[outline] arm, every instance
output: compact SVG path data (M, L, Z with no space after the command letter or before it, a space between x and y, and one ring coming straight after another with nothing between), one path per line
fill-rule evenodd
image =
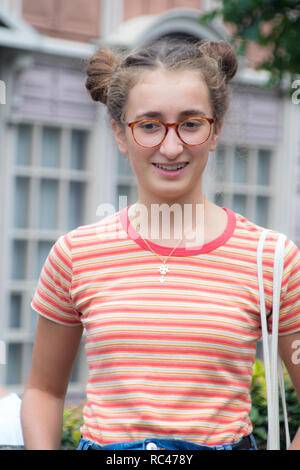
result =
M22 401L21 415L24 439L26 449L31 450L35 449L48 450L59 449L61 444L63 412L65 396L68 385L73 363L79 346L83 330L82 326L69 327L57 324L39 315L33 352L31 368L27 384Z
M286 366L286 367L296 391L299 402L300 402L300 332L283 336L279 336L278 341L280 355ZM289 450L300 450L300 426L289 448Z

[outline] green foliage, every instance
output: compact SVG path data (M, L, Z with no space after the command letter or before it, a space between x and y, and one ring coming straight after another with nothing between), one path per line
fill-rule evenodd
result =
M252 406L250 416L253 426L253 431L257 444L260 449L266 449L268 427L267 410L266 387L264 372L264 366L260 360L256 359L253 368L253 376L251 386L251 392ZM284 381L285 379L285 391L290 435L292 440L300 424L300 407L295 390L285 369ZM280 414L280 448L284 450L286 446L283 413L281 402L279 410Z
M261 449L266 448L267 434L268 427L267 410L266 387L265 379L264 374L264 368L262 364L259 360L256 360L254 364L253 370L253 374L251 386L251 394L252 404L250 416L251 421L253 425L253 433L256 440L257 446Z
M82 410L82 406L73 404L71 404L65 407L63 418L63 422L62 445L63 448L76 448L81 435L80 427L83 423Z
M243 55L249 42L253 41L259 45L270 49L271 53L269 57L261 64L259 68L269 71L271 75L271 84L278 85L286 74L288 73L292 82L300 73L300 2L296 0L222 0L221 5L208 13L201 15L200 21L205 23L211 21L220 16L224 22L233 25L235 30L232 37L233 44L237 46L237 52Z

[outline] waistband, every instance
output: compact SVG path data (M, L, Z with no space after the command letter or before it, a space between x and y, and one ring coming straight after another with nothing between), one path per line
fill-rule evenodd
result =
M257 448L253 434L251 434L242 438L238 441L234 443L212 446L200 445L189 441L168 439L153 438L145 439L140 441L124 442L110 444L102 446L91 441L87 440L82 437L81 438L78 444L77 450L154 450L193 450L197 451L204 450L257 450Z

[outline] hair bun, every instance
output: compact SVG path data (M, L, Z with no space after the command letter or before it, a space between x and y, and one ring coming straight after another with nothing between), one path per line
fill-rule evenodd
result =
M115 70L118 64L118 60L111 50L107 49L99 49L91 58L88 63L86 70L87 78L85 84L86 88L94 101L98 101L106 105L107 100L107 96L110 85L111 80Z
M206 41L201 44L199 48L200 52L214 58L216 60L217 60L224 75L227 84L235 75L237 71L238 65L237 57L235 52L232 46L228 42L222 41Z

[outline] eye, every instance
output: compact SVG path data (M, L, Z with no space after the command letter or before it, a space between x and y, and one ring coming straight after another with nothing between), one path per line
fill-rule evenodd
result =
M161 129L161 124L155 121L144 121L137 123L136 127L141 130L145 132L153 132L157 130Z
M185 130L192 130L190 131L196 130L203 126L205 123L205 121L201 119L188 119L182 123L180 127Z

